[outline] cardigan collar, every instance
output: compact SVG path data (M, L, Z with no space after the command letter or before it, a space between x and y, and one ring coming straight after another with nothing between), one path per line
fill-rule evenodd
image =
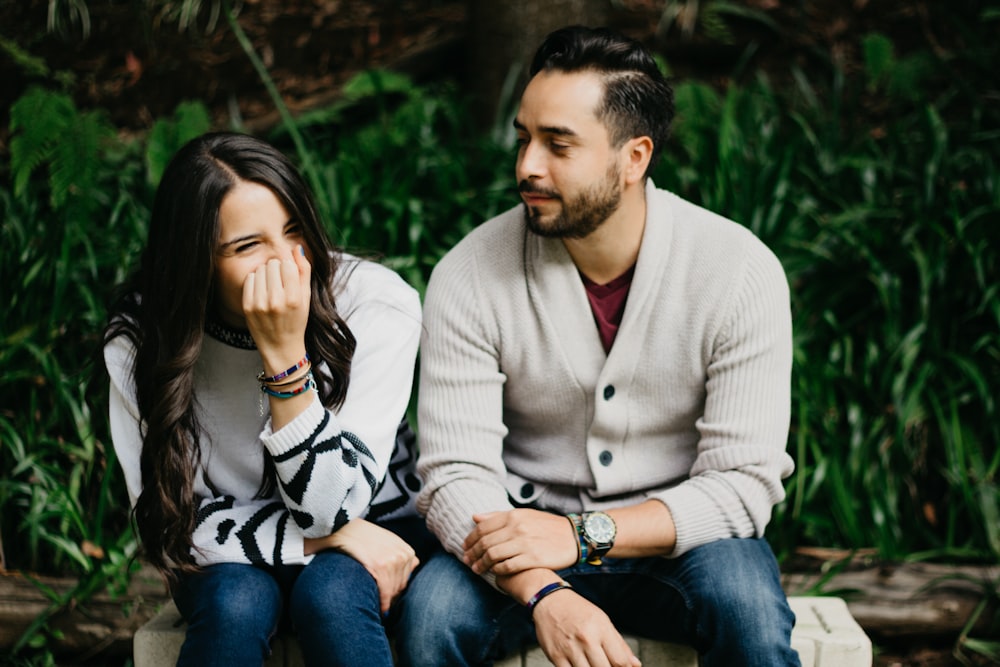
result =
M525 270L530 294L543 316L556 331L566 351L567 361L573 369L582 387L594 387L605 365L609 360L619 367L638 364L639 345L613 345L609 353L605 354L579 272L561 240L538 236L525 229ZM642 340L643 332L650 315L650 295L658 290L665 274L672 235L673 219L669 193L657 190L651 179L646 182L646 223L631 285L617 340Z

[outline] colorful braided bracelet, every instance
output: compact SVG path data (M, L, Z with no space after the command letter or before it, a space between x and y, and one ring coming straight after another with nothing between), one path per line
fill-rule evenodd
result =
M270 388L264 384L260 385L261 391L270 396L281 399L291 398L315 387L314 377L311 371L305 377L305 382L299 387L290 391L277 391Z
M270 377L265 377L263 370L257 376L258 381L264 383L274 383L288 376L297 371L310 362L310 358L307 352L304 357L297 362L293 366L282 372Z

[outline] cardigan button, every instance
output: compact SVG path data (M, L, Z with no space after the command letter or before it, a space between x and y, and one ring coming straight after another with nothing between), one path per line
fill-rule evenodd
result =
M520 494L522 498L528 498L534 493L534 488L533 484L529 483L525 483L520 490Z
M612 463L613 457L612 452L605 450L599 454L599 461L603 466L607 467Z
M605 400L609 400L613 397L615 393L615 389L613 385L610 384L605 387L603 391L603 395Z

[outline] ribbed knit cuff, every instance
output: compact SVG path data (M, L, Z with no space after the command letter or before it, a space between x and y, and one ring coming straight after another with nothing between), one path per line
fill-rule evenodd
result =
M322 404L317 394L313 391L313 399L309 406L293 420L280 429L276 433L272 431L272 423L269 418L261 434L261 440L270 453L274 456L278 456L306 441L315 431L322 422L326 409Z

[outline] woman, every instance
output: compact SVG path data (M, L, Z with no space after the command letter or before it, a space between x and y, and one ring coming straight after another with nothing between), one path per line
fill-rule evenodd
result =
M113 443L124 473L145 557L167 575L172 596L189 627L178 664L217 665L261 665L282 617L290 621L309 665L392 665L391 654L382 621L418 563L413 545L426 544L427 531L412 512L412 437L400 425L409 399L420 328L420 304L416 292L388 269L334 251L324 233L304 181L287 159L273 147L247 135L220 133L202 136L183 147L168 166L155 197L147 244L137 272L111 318L105 337L105 362L111 378L110 409Z

